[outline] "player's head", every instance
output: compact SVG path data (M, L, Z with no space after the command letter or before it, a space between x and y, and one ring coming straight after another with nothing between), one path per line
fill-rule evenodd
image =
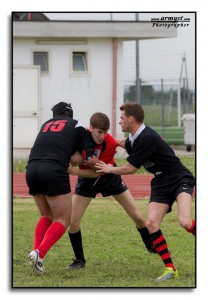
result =
M125 116L128 117L132 116L138 124L139 123L143 123L144 119L144 111L141 105L137 103L125 103L127 104L123 104L120 108L121 111L124 112Z
M71 118L73 118L73 110L71 106L71 103L61 102L58 103L52 107L53 117L62 115L67 116Z
M103 131L108 131L110 127L110 121L108 117L108 116L103 113L99 112L97 112L93 114L90 119L90 126L92 126L94 128L99 129Z
M110 122L108 116L103 113L99 112L97 112L93 114L90 119L90 125L89 130L93 139L96 144L100 144L102 143L104 139L106 134L110 127Z

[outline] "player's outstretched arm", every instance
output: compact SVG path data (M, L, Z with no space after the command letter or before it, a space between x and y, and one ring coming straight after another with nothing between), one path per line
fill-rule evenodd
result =
M103 174L98 173L93 169L80 169L72 166L72 164L70 164L68 168L68 171L69 175L73 175L78 176L89 178L96 178L102 175Z
M136 168L132 165L128 163L125 164L120 166L114 167L113 166L109 164L105 164L105 163L101 161L98 163L96 163L95 168L96 166L97 170L96 172L111 173L121 175L133 174L137 172L138 169Z

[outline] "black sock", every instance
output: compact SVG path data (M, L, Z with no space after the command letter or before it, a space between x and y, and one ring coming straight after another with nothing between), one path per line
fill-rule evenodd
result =
M76 259L82 260L84 263L85 261L83 250L82 241L81 231L80 230L76 233L71 233L68 231L69 238L71 242L72 247L75 255Z
M148 227L145 227L141 228L137 228L138 232L139 232L144 243L146 248L148 249L152 249L153 245L152 241L151 241L149 232L147 228Z

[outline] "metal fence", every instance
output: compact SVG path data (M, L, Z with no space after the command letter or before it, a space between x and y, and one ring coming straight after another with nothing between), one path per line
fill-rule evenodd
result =
M125 81L124 90L124 102L137 102L141 104L145 112L145 124L151 126L163 136L168 143L179 144L184 144L183 129L183 114L195 114L195 79L189 79L189 86L194 88L187 88L187 83L185 77L180 80L169 80L165 79L146 81L139 80L139 85L134 82L129 83Z

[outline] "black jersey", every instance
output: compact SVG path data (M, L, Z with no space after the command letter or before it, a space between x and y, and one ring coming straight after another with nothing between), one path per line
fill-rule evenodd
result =
M29 163L34 161L41 162L55 162L58 164L67 168L69 164L72 153L73 154L78 150L83 156L86 159L94 155L94 146L85 127L78 121L73 119L62 116L56 116L43 124L38 134L30 153L29 159Z
M171 171L180 167L184 167L169 145L161 138L159 134L149 127L147 125L134 141L132 146L130 141L128 137L125 144L125 147L128 154L127 161L136 168L140 168L142 166L149 172L157 175Z

